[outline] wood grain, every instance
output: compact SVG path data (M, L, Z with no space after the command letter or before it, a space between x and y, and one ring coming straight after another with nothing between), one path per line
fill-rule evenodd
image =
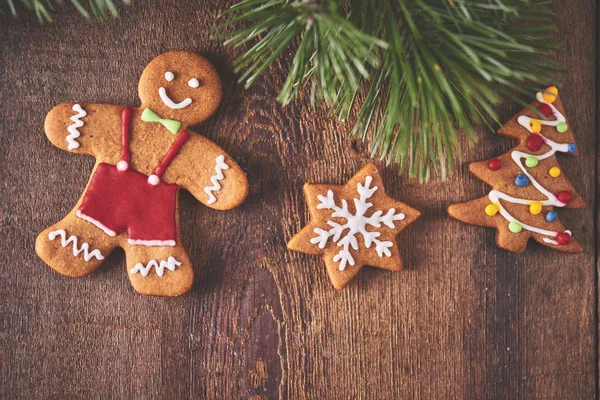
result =
M446 205L484 195L488 187L467 172L467 164L509 151L514 143L481 129L481 143L466 149L463 164L452 178L424 186L379 163L389 194L420 210L424 215L400 235L400 250L407 269L399 274L366 267L342 293L332 289L320 258L286 251L285 242L307 222L308 216L302 193L303 182L343 183L368 161L364 145L347 139L349 127L308 106L308 99L300 99L283 109L274 101L290 57L283 59L255 86L246 91L236 84L231 62L238 53L209 38L216 15L226 6L217 2L163 1L141 2L125 9L121 18L103 23L85 22L73 11L57 17L55 25L39 26L32 17L0 19L0 215L3 241L0 245L0 398L324 398L525 398L598 398L598 228L598 165L596 69L597 51L597 12L594 0L555 1L559 38L566 48L557 56L566 67L561 95L582 156L559 158L562 169L589 205L585 210L562 210L561 221L579 233L585 252L568 256L532 243L523 255L511 254L495 247L494 230L459 223L446 216ZM197 272L193 292L174 300L136 295L128 284L122 251L113 253L95 274L78 280L59 276L37 258L33 249L36 233L60 219L73 206L85 185L94 160L55 149L42 134L45 114L54 105L68 100L137 105L137 80L146 63L159 53L180 48L205 54L216 66L224 83L224 98L217 115L198 128L235 158L249 176L251 191L246 203L233 211L221 212L203 207L185 192L181 200L183 239ZM520 106L506 103L499 112L506 121Z

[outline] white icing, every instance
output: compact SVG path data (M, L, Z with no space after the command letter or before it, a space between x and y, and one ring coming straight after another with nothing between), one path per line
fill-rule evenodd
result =
M175 240L144 240L132 239L128 238L128 243L132 245L156 246L170 246L172 247L176 245L176 244Z
M203 191L210 197L206 204L212 204L216 202L216 198L213 193L215 191L219 191L221 188L219 181L224 179L223 170L229 169L229 167L224 161L225 158L224 155L220 155L216 158L215 173L210 179L212 186L206 186Z
M175 76L174 77L174 73L170 71L167 71L165 74L165 79L169 82L173 81Z
M556 240L547 238L543 238L543 240L544 242L556 245L560 245L559 244ZM565 233L569 234L569 236L571 236L571 232L570 230L566 230Z
M80 119L87 115L86 111L83 110L79 104L74 104L72 110L78 113L69 119L74 122L66 128L70 134L65 138L68 144L68 150L79 148L80 146L76 139L80 137L80 133L78 128L82 127L85 123Z
M178 103L174 102L173 100L169 98L164 87L160 87L158 90L159 95L163 103L168 107L172 109L182 109L188 106L192 103L192 99L190 98L186 98L182 101Z
M148 177L148 182L152 185L156 185L160 182L160 178L157 175L153 174Z
M76 213L76 216L84 220L93 224L103 231L108 235L112 237L116 236L116 232L112 230L104 225L99 221L85 214L83 214L79 209Z
M124 160L122 160L118 162L116 166L117 168L117 170L122 172L128 170L129 166L128 162Z
M566 143L557 143L538 133L544 140L545 144L551 147L549 151L541 155L534 155L516 150L511 153L511 157L521 170L523 174L527 176L532 185L541 193L546 197L546 200L530 200L522 199L510 196L498 190L492 190L488 196L491 202L499 207L499 213L509 222L517 222L526 230L546 236L556 237L559 232L552 231L539 228L523 223L512 216L502 205L499 200L503 200L515 204L529 205L533 202L539 202L544 206L564 207L566 204L558 200L556 196L541 185L527 170L521 160L530 156L535 156L539 161L553 156L557 152L568 152L569 145ZM552 121L539 120L542 125L555 126L559 123L566 121L565 117L551 104L545 102L541 92L538 92L536 97L539 102L549 105L551 108L556 120ZM520 116L517 121L522 126L526 128L529 132L533 132L530 126L532 118L525 116ZM542 239L547 243L558 244L555 240L546 238Z
M137 263L130 271L131 274L135 274L139 272L143 277L149 276L148 275L150 271L154 266L157 275L161 278L164 274L165 268L171 271L175 271L176 268L181 265L181 262L177 261L174 257L170 256L167 260L161 260L159 262L155 260L150 260L145 266L141 263Z
M540 103L547 104L551 109L556 119L552 121L547 120L543 120L536 118L542 125L551 126L556 126L562 122L566 122L566 119L563 114L558 111L551 103L546 103L541 92L537 92L536 98ZM535 118L528 117L523 115L518 118L518 123L524 127L530 132L533 132L530 126L530 121Z
M356 234L360 233L363 237L365 247L370 248L371 244L375 244L375 249L379 257L392 256L389 248L393 246L392 241L381 241L377 239L382 233L378 231L366 231L367 227L380 228L382 223L391 229L395 228L394 221L405 220L405 214L401 213L395 214L396 210L392 208L383 216L383 211L378 210L368 217L364 215L374 204L367 202L379 187L371 188L372 176L367 176L364 185L357 183L357 191L360 197L354 198L355 214L350 213L346 200L342 199L342 208L336 205L333 191L329 190L327 196L319 195L320 204L316 208L333 210L331 217L345 218L347 223L341 224L330 220L326 223L332 227L329 231L315 227L314 231L318 236L309 240L313 244L318 244L319 248L324 249L329 238L343 248L333 258L333 262L339 262L339 270L343 271L349 263L352 267L355 263L350 251L350 247L357 251L359 247ZM343 233L347 228L348 232L342 237Z
M168 246L172 247L176 245L176 240L145 240L133 239L129 238L128 243L132 245L157 246ZM102 230L108 235L112 237L116 236L116 232L110 229L104 225L99 221L85 214L78 210L76 213L78 217L93 224Z
M193 78L188 81L188 85L193 88L197 88L199 87L199 83L198 79L194 78Z
M78 256L82 251L85 262L88 262L92 257L96 257L99 260L103 260L104 258L99 249L95 249L90 252L89 249L89 244L84 241L78 249L78 238L72 235L67 238L66 230L59 229L51 232L47 235L49 240L55 240L56 236L61 236L61 245L63 248L68 246L72 242L73 254L74 256Z

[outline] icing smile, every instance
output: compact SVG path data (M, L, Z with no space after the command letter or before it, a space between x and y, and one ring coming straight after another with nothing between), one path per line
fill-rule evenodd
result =
M182 109L188 106L192 103L192 99L190 98L186 98L182 101L178 103L175 102L167 95L166 90L163 86L158 89L159 95L163 103L168 107L172 109Z

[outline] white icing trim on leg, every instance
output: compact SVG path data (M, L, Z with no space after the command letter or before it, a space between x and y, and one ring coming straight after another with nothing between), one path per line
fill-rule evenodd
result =
M76 212L76 216L84 220L93 224L97 227L102 230L108 235L112 237L116 236L116 232L110 229L104 225L99 221L83 213L79 210Z
M128 238L128 243L132 245L156 246L170 246L172 247L176 245L176 241L174 240L141 240Z
M129 271L132 274L140 273L144 277L148 276L148 275L153 266L154 267L157 275L161 278L164 274L165 268L171 271L175 271L176 268L182 264L173 257L169 256L167 260L151 260L145 265L141 263L136 263L134 267Z
M57 236L61 236L61 245L63 248L67 247L72 242L73 254L74 256L78 256L81 252L85 253L83 255L85 261L88 262L92 257L96 257L99 260L103 260L104 258L99 249L95 249L90 252L89 249L89 244L84 241L78 249L78 239L76 236L72 235L67 238L66 230L62 229L58 229L49 233L47 238L50 240L55 240Z

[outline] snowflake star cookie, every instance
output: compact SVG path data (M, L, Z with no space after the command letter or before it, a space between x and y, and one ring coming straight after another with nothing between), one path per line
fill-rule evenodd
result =
M41 233L36 240L36 251L45 262L61 274L74 277L86 276L97 269L112 250L118 246L125 250L128 276L135 290L146 295L177 296L189 290L194 282L192 265L181 241L179 226L178 192L183 187L205 205L218 210L230 209L242 203L249 191L245 173L224 150L206 138L187 129L208 119L216 110L221 100L221 83L217 72L208 60L194 52L178 51L162 54L151 61L142 74L139 85L140 107L87 103L65 103L57 106L48 113L45 123L46 135L55 146L74 153L92 155L97 159L92 176L82 196L72 211L61 221Z
M558 165L556 154L578 155L578 151L556 87L550 86L542 92L537 93L536 99L531 105L531 109L527 108L517 114L499 130L499 134L519 140L519 144L509 152L491 160L472 163L469 167L471 172L491 186L492 190L484 197L464 203L451 205L447 210L450 216L467 223L496 228L498 232L496 242L503 249L514 252L523 252L530 238L545 246L571 253L582 252L582 246L575 238L574 232L566 229L559 220L556 209L565 208L575 209L585 207L585 202L572 186Z
M397 234L421 215L418 211L386 195L382 180L375 165L371 163L364 167L344 185L304 184L304 192L312 220L288 242L288 249L314 255L321 255L324 259L329 277L335 288L339 290L344 288L363 266L368 265L398 272L403 266L396 241Z

